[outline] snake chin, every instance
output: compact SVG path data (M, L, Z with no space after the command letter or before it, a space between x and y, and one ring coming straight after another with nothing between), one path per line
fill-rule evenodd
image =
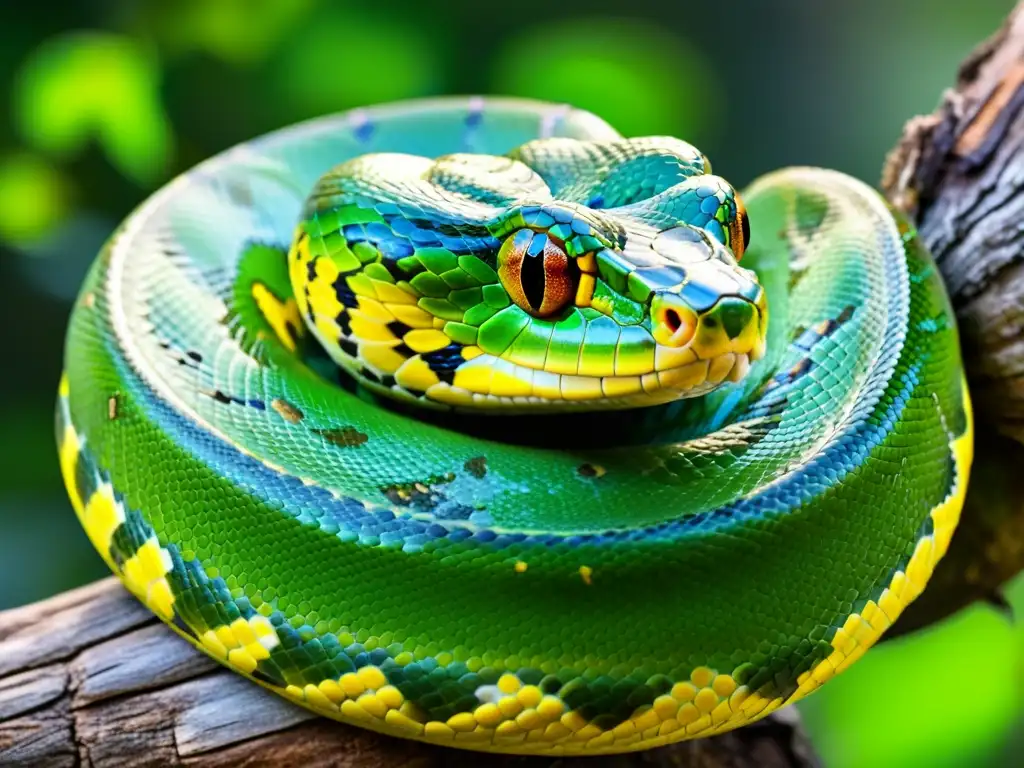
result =
M443 404L457 411L476 410L493 414L515 414L523 411L554 412L597 410L618 410L659 405L678 400L702 396L727 383L738 383L747 376L752 363L763 355L763 345L743 352L725 352L707 360L698 359L692 350L671 349L660 358L663 368L638 375L598 376L559 374L532 369L497 358L482 355L471 362L474 367L495 367L508 375L503 380L512 386L504 389L501 379L493 378L489 392L471 392L458 386L443 383L431 388L427 396L437 404ZM532 379L532 386L528 388L521 383Z
M657 372L658 380L662 388L673 393L675 397L695 397L706 394L726 382L737 383L743 380L749 371L752 361L752 353L736 353L728 352L707 360L698 360L694 362Z
M765 355L765 339L760 332L748 332L730 339L721 334L703 338L702 342L679 347L655 343L653 358L648 357L645 366L623 367L613 373L559 365L547 360L542 368L514 354L498 356L477 351L457 367L449 380L437 381L418 392L406 390L401 373L390 385L367 377L358 365L349 371L371 390L390 398L434 409L497 415L530 412L612 411L661 405L675 401L703 396L722 386L744 381L754 363Z

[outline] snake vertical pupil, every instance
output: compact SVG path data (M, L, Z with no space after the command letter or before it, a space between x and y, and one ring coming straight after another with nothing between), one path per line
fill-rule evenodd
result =
M545 272L545 259L542 248L537 254L533 252L534 248L533 246L523 259L520 275L520 282L528 304L534 312L539 312L544 301L546 277ZM534 238L532 245L538 242L541 238Z
M580 269L575 259L570 259L563 248L543 232L524 229L518 231L504 242L497 256L499 278L512 301L522 309L536 317L549 317L565 307L575 295L579 279Z
M682 321L677 311L673 309L669 309L665 311L664 319L665 323L670 332L674 334L681 326Z
M737 260L740 260L747 249L750 241L750 228L749 219L746 208L742 199L737 195L735 199L736 209L735 221L730 226L730 245Z

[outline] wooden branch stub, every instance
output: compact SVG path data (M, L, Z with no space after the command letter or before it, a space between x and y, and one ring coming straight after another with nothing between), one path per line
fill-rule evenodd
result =
M499 768L539 768L557 763L561 768L630 768L638 766L684 768L811 768L818 764L791 708L758 724L718 737L640 753L602 758L556 759L496 756L442 748L386 736L323 719L267 691L215 663L155 619L116 579L111 578L38 604L0 614L0 765L32 766L239 766L342 766L346 768L495 766Z

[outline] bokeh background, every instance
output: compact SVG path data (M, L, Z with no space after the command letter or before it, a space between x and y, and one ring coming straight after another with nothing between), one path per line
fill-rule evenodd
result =
M667 133L684 137L703 148L721 173L740 186L766 170L797 163L831 166L873 182L905 119L932 109L969 49L997 28L1013 0L734 0L711 2L569 0L350 2L303 0L50 0L0 4L0 282L0 609L26 603L105 575L63 496L56 460L51 416L67 312L88 264L115 224L156 187L208 155L274 128L327 112L408 97L458 93L510 94L563 101L597 112L627 135ZM801 706L816 745L829 766L1024 766L1024 627L981 605L908 639L886 644ZM1010 600L1024 616L1024 580L1009 589Z

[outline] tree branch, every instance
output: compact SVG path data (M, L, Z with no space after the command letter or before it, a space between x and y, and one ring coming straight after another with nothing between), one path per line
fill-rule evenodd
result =
M112 578L22 609L0 613L0 765L345 766L349 768L478 766L482 755L391 738L322 719L254 685L202 655L161 624ZM1024 212L1024 37L1024 4L1020 5L1001 31L963 63L958 82L933 115L912 120L886 165L883 186L891 201L910 215L941 267L958 314L971 386L979 417L978 459L963 522L930 587L892 630L897 634L930 623L979 598L997 599L995 589L1024 565L1024 471L1024 402ZM568 760L487 756L488 765L524 768L534 766L748 768L805 768L818 763L791 707L747 728L716 737L629 755Z
M1024 109L1024 5L1017 6L999 32L979 46L961 66L956 86L947 92L935 113L911 120L886 163L882 183L889 200L915 220L922 238L936 259L956 309L965 364L977 418L976 459L962 521L950 548L924 594L909 608L890 636L931 623L980 598L1006 608L998 588L1024 567L1024 439L1024 226Z

